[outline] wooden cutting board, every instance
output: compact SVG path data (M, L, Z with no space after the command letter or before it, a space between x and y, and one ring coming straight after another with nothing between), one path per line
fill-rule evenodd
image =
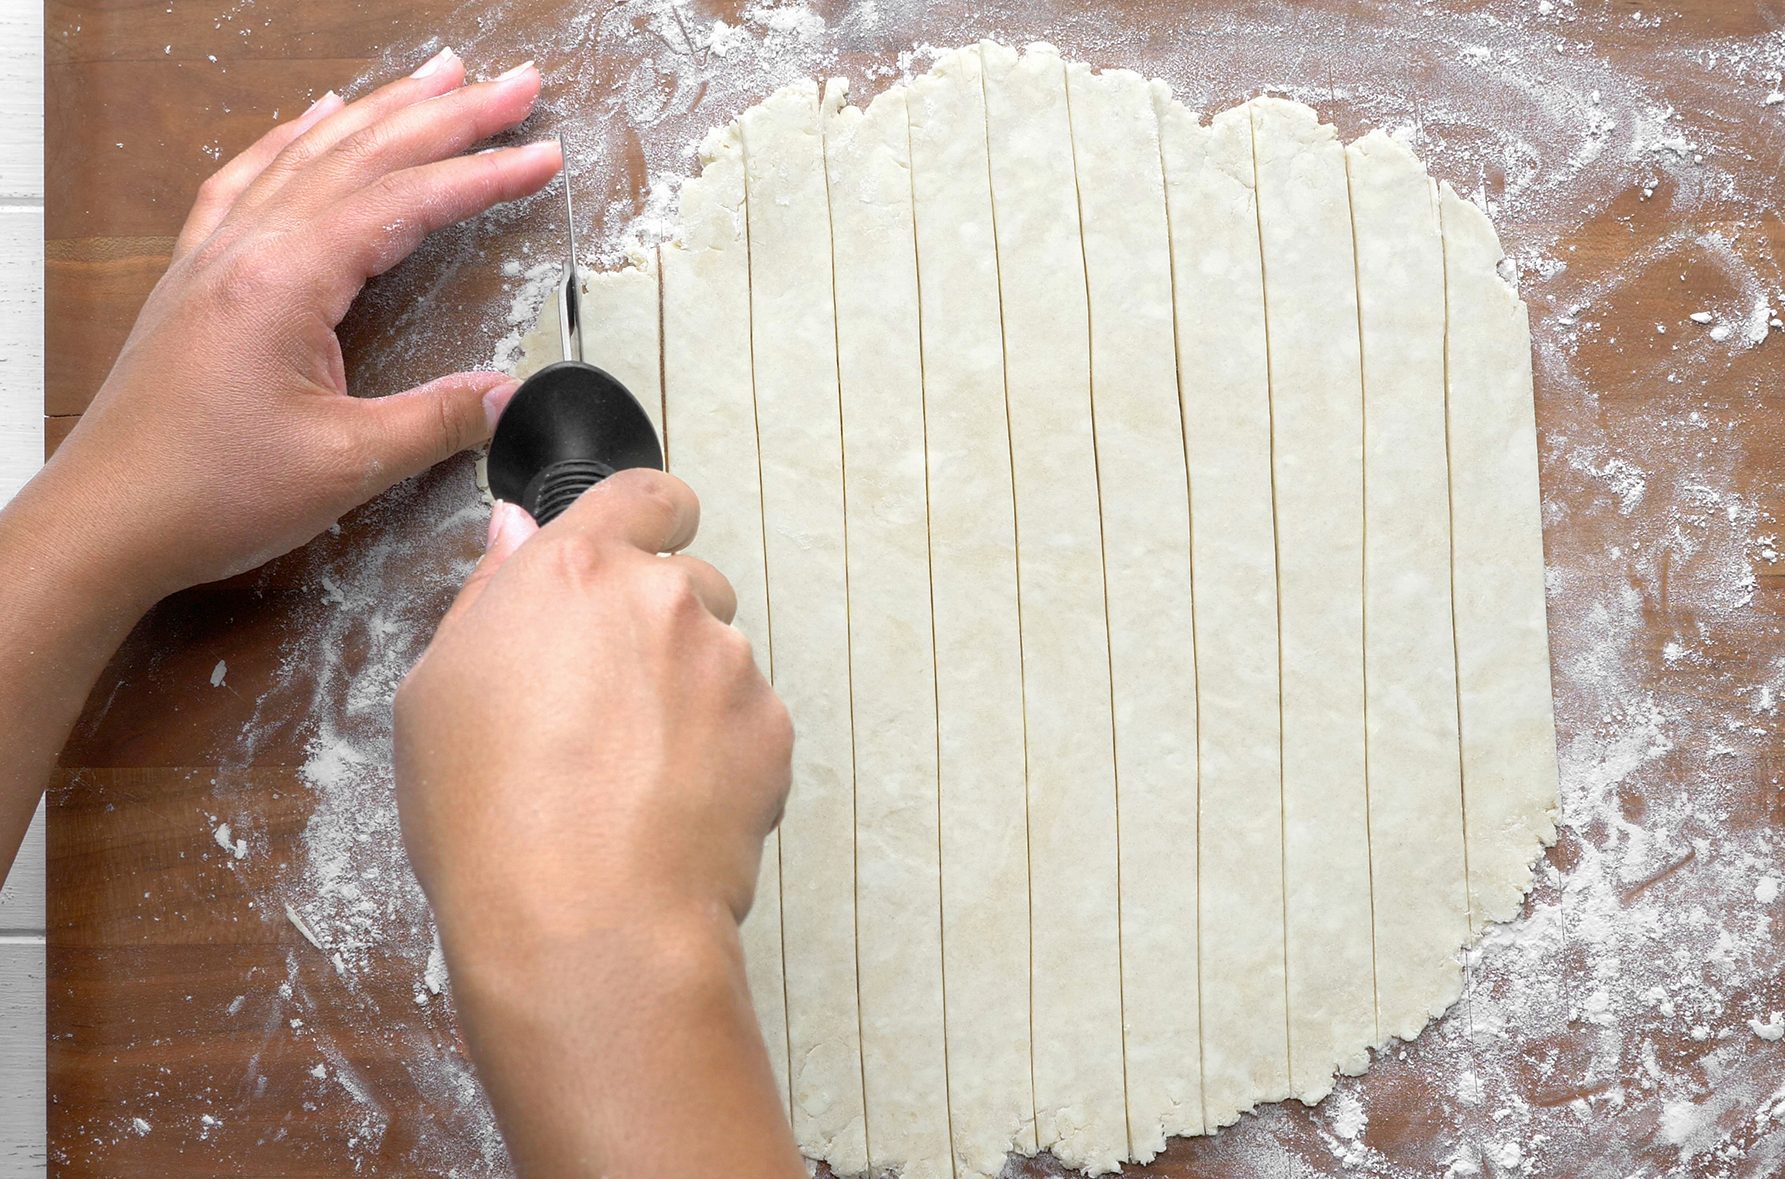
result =
M468 472L460 460L297 555L241 579L184 593L153 612L100 681L51 789L49 817L49 1135L58 1175L403 1174L424 1169L413 1150L422 1136L474 1132L476 1124L429 1101L404 1066L405 1039L386 1034L367 1008L449 1046L454 1034L443 1004L416 1007L409 972L360 979L353 1003L330 998L331 966L267 900L302 858L299 838L316 800L299 779L308 739L303 716L257 716L257 702L280 671L282 647L300 638L314 560L369 543ZM86 407L157 275L197 186L216 165L324 90L417 64L443 41L489 73L536 55L561 112L608 110L627 80L667 52L638 5L359 0L51 0L47 5L47 438L52 451ZM550 207L464 231L373 286L343 329L356 392L391 392L449 369L484 364L494 343L487 308L513 295L499 264L524 243L549 252L559 239ZM1620 517L1591 509L1602 484L1548 486L1557 462L1545 461L1549 550L1639 590L1642 646L1656 656L1640 687L1727 694L1731 667L1763 669L1784 653L1785 573L1756 554L1752 603L1715 614L1673 597L1621 546ZM1046 34L1095 64L1158 68L1176 53L1171 28L1245 19L1260 6L1237 0L1171 6L1159 0L1101 0L1028 18L952 2L862 20L829 69L861 78L916 43ZM1637 74L1694 118L1753 129L1752 152L1766 159L1785 154L1779 123L1758 120L1753 94L1719 86L1712 75L1657 76L1653 38L1705 50L1781 28L1785 4L1673 0L1658 31L1642 3L1566 0L1555 39ZM1611 430L1681 410L1679 389L1621 355L1654 347L1655 325L1682 319L1672 271L1630 282L1611 305L1594 309L1600 339L1628 341L1579 358L1595 396L1553 387L1539 368L1538 402L1547 455L1585 425ZM1706 375L1701 410L1744 444L1726 487L1775 517L1785 506L1785 341L1772 340ZM1428 1173L1434 1136L1471 1132L1414 1071L1386 1065L1365 1081L1371 1118L1360 1142L1383 1164ZM1675 205L1630 193L1588 217L1558 215L1554 253L1578 273L1612 273L1677 229ZM618 119L604 132L600 172L579 177L579 204L603 226L645 200L647 146ZM1325 1122L1296 1106L1270 1123L1284 1175L1341 1174ZM1242 1174L1247 1163L1226 1136L1176 1145L1145 1174L1182 1177ZM257 813L267 850L232 866L211 840L222 766L228 770L228 809ZM1346 93L1361 58L1336 67L1320 44L1308 43L1302 73L1331 87L1322 111L1349 137L1366 128ZM1772 823L1782 755L1775 716L1758 720L1763 750L1735 821ZM232 1018L231 1003L288 985L296 949L308 1028ZM1752 256L1785 257L1785 225L1777 211L1716 213ZM1417 111L1422 77L1441 92L1448 60L1407 46L1394 81ZM1539 1060L1591 1055L1594 1029L1584 1023L1563 1036L1503 1048ZM315 1040L326 1032L366 1093L314 1082ZM1682 1027L1656 1030L1671 1069L1694 1069L1703 1050ZM1672 668L1658 656L1671 636L1696 628L1707 656L1700 664ZM1369 26L1385 21L1383 4L1320 0L1309 11ZM735 115L740 95L681 97L709 124ZM1452 13L1534 11L1537 4L1446 0L1421 7ZM445 535L441 560L472 554L480 540L474 521ZM740 4L689 3L689 21L741 23ZM1527 288L1535 319L1566 313L1542 282ZM1580 834L1568 829L1550 861L1565 872L1578 859ZM1657 1133L1651 1117L1595 1131L1628 1138ZM1533 1066L1530 1100L1562 1102L1544 1071ZM1237 66L1227 101L1282 77L1245 78ZM236 736L251 723L260 734L245 762ZM1668 454L1630 453L1638 467L1668 467ZM1669 785L1632 786L1631 815L1640 817L1646 792ZM562 29L580 20L590 31L573 51ZM812 5L833 26L847 23L841 6ZM1757 1068L1779 1047L1754 1039ZM226 688L210 684L216 663L227 664Z

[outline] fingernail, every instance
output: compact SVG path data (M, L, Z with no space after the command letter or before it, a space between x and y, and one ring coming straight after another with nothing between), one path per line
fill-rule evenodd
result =
M497 423L507 405L520 386L520 381L510 380L494 386L483 395L482 403L489 429L493 433Z
M504 545L518 545L525 537L526 531L532 523L532 519L525 509L514 503L498 500L494 505L485 549L491 549Z
M503 531L506 524L510 517L510 511L511 505L507 501L498 500L494 502L486 536L486 550L494 548Z
M562 162L562 144L556 136L552 138L540 140L511 149L529 160L533 158L552 158Z
M455 56L453 51L449 46L441 50L416 70L410 77L417 79L426 78L437 72L446 62Z
M331 89L310 105L294 124L300 130L307 129L341 107L341 97Z
M521 76L529 71L533 70L535 63L530 59L498 75L494 80L498 82L510 80Z

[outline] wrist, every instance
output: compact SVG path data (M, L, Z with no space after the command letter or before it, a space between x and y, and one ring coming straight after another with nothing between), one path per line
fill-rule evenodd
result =
M711 1045L744 1040L759 1046L735 925L633 922L596 929L576 939L542 942L523 934L497 946L486 942L467 946L444 925L441 934L449 971L452 1000L468 1045L513 1148L535 1135L515 1125L541 1116L557 1102L568 1101L591 1133L618 1107L656 1088L649 1076L662 1064L679 1059L692 1068L711 1065ZM566 1078L583 1074L592 1060L604 1062L613 1083L635 1087L630 1098L609 1092L605 1084L583 1093L567 1091Z
M39 577L52 584L65 601L78 603L104 618L126 617L125 632L160 599L182 588L163 577L157 537L123 519L124 497L118 491L131 483L124 474L94 468L89 455L78 453L78 432L4 510L7 520L0 523L0 542L9 545L8 551L29 550Z
M94 505L79 499L68 501L48 471L24 487L12 502L0 509L0 558L8 574L0 594L8 603L10 616L47 643L78 640L109 655L162 594L150 588L149 580L122 547L103 539L91 516Z
M0 875L6 867L92 685L148 604L108 584L106 572L79 554L46 506L42 486L34 480L0 512L0 621L6 641L0 644L0 730L4 730L6 757L0 768Z
M456 998L482 1016L496 1020L539 1019L555 1027L565 1007L586 1016L592 1011L631 1004L633 995L697 998L741 984L744 976L741 945L735 923L716 906L711 914L630 913L613 921L578 920L567 928L544 922L506 920L487 927L441 919L441 933Z
M735 921L717 910L709 917L609 925L571 943L525 954L480 955L455 946L449 927L443 929L455 1003L464 1033L519 1175L627 1177L664 1174L669 1157L727 1157L728 1172L743 1176L798 1176L804 1172L786 1124L785 1090L777 1086L752 1009Z

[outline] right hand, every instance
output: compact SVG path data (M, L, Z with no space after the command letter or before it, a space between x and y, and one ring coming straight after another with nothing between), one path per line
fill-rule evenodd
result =
M728 625L736 600L727 581L706 563L674 553L694 537L699 507L687 485L663 473L633 469L608 478L541 531L520 508L497 505L488 551L396 697L397 798L410 859L435 911L462 1028L519 1174L630 1179L667 1173L666 1160L726 1158L728 1175L797 1179L805 1174L751 1006L738 926L749 910L765 837L776 822L789 785L792 732L786 711L754 664L747 641Z
M735 928L750 908L764 839L777 821L789 786L792 731L787 712L753 662L749 641L729 625L736 599L728 581L707 563L675 552L692 541L698 521L698 501L684 482L661 472L628 469L597 485L543 531L516 505L497 504L489 549L396 697L396 786L405 841L448 944L470 953L492 946L589 944L617 926L706 926L717 917Z

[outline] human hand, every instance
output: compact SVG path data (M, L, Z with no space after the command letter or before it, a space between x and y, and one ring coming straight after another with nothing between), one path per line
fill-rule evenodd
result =
M684 483L658 471L624 471L596 486L542 532L519 507L499 503L492 519L490 548L396 697L397 796L410 857L445 933L460 944L579 943L592 931L614 923L705 922L716 914L735 927L750 907L764 838L778 817L790 779L791 730L785 710L753 662L748 641L728 624L736 608L732 588L712 566L688 556L658 557L688 545L697 527L698 502Z
M805 1173L786 1121L785 1092L776 1085L747 993L738 925L749 909L763 845L788 790L792 736L787 714L729 621L736 606L731 586L706 563L672 553L693 538L699 508L687 485L658 471L626 470L597 485L542 531L521 508L497 504L488 551L396 697L396 787L405 843L439 925L459 1018L519 1174L638 1177L664 1174L670 1159L726 1158L729 1175L795 1178Z
M180 588L237 574L305 543L355 506L457 451L484 440L513 383L498 373L459 373L387 398L350 397L336 328L366 280L398 264L429 232L542 188L562 166L556 142L463 156L476 143L525 119L537 100L541 79L530 63L490 82L465 85L464 64L448 49L415 73L347 105L331 91L299 118L277 126L206 181L174 248L173 257L93 403L19 504L97 575L92 579L140 609Z

